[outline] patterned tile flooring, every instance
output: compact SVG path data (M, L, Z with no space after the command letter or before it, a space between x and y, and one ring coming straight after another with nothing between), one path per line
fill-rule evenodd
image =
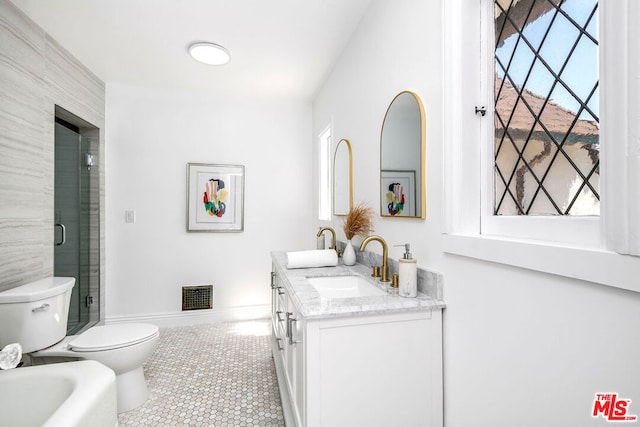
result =
M119 415L120 426L197 426L216 427L239 426L285 426L275 370L270 348L270 323L266 320L259 320L168 328L161 329L160 341L157 349L144 366L150 393L149 399L139 408Z

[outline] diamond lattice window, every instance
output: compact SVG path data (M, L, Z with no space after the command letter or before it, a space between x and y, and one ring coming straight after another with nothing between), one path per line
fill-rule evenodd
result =
M599 146L597 0L495 0L495 197L494 214L499 215L598 215L600 210L599 181Z

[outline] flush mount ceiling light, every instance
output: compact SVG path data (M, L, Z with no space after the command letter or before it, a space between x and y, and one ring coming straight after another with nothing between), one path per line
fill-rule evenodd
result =
M191 56L196 60L205 64L212 65L224 65L230 61L230 52L224 47L214 43L208 42L197 42L189 45L188 50Z

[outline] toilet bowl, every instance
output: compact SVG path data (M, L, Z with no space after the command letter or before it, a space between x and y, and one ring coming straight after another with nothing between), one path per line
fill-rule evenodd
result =
M95 326L78 335L66 337L67 320L71 293L76 278L50 277L5 291L0 292L0 338L0 349L9 343L21 343L24 352L29 354L35 363L47 363L60 361L66 359L80 359L95 360L114 370L116 377L118 400L118 412L125 412L141 405L147 398L148 392L142 366L156 348L159 340L159 331L156 325L143 323L115 324Z
M93 327L79 335L66 337L61 341L48 348L30 353L31 357L35 358L34 363L39 363L38 358L45 363L55 362L61 358L68 358L94 360L99 362L112 369L116 375L118 410L119 414L138 407L144 403L148 396L148 390L142 367L143 363L149 358L157 346L159 338L159 331L156 325L144 323L132 323L130 324L112 324Z

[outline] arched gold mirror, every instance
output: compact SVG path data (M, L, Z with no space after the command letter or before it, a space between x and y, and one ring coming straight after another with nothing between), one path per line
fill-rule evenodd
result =
M341 139L336 146L333 161L333 215L346 215L351 208L353 204L352 171L352 149L349 141L345 139Z
M425 131L425 114L421 100L415 93L408 91L403 91L394 98L388 108L382 125L380 149L380 178L381 216L390 217L407 217L426 218L425 173L426 144Z

